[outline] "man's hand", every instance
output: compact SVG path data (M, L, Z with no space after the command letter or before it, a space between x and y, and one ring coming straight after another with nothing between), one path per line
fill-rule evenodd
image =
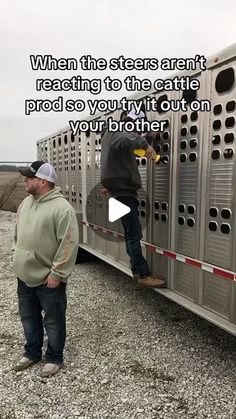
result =
M156 154L153 148L149 145L147 149L146 150L145 157L151 159L155 160Z
M55 280L54 278L49 275L46 279L45 282L47 285L47 287L51 288L55 288L59 287L60 283L60 281L59 280Z

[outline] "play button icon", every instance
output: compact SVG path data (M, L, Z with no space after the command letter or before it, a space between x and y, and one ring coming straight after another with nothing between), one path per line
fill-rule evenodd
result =
M130 212L132 210L128 206L122 203L114 198L109 198L108 205L108 218L110 222L113 222L119 219Z
M94 235L100 237L107 242L107 241L116 242L124 241L124 229L119 219L132 212L130 207L119 200L119 197L116 199L109 196L104 189L104 187L101 183L97 183L90 191L87 191L86 196L85 216L83 219L83 226L86 221L90 225L86 227L88 236L86 240L92 242L91 246L95 246L93 239L96 244L96 238L94 239ZM143 189L138 191L137 202L138 206L137 208L139 215L142 229L146 228L150 215L150 204L147 192ZM87 178L88 185L89 187L92 178ZM80 192L80 198L82 203L83 196ZM127 204L130 202L127 199Z

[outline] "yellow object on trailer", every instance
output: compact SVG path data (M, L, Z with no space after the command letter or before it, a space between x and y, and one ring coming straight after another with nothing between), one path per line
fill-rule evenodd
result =
M146 151L147 150L141 149L134 149L134 154L139 157L145 157ZM159 161L161 157L159 154L156 154L154 159L153 159L156 163L159 162Z

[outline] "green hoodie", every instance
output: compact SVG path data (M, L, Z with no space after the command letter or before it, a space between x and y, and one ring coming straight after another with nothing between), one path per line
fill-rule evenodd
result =
M24 199L18 208L17 217L17 223L14 238L14 247L13 268L18 278L25 282L28 286L33 287L43 284L49 274L55 279L65 282L72 272L77 253L78 245L78 226L75 211L62 194L60 188L57 187L37 199L31 195Z

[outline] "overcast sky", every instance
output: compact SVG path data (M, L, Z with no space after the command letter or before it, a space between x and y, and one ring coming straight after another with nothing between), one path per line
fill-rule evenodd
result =
M1 128L0 145L0 161L33 161L36 157L36 141L66 126L72 115L68 113L33 113L29 116L24 115L25 99L30 98L47 98L54 99L59 96L59 92L35 93L35 78L65 78L84 73L78 72L59 72L32 71L29 58L30 54L49 54L55 57L74 57L78 59L83 55L91 55L96 58L103 57L107 59L121 55L128 57L156 57L160 59L164 57L190 57L198 54L211 55L236 42L236 0L215 1L197 0L158 0L121 0L117 1L109 0L0 0L0 41L1 45L0 64L0 124ZM92 94L83 95L77 91L63 96L74 99L90 99ZM110 75L119 78L121 73L106 73L102 76ZM87 78L97 77L97 74L85 72ZM82 114L78 113L73 115L73 119L81 119ZM148 78L150 74L142 72L138 76ZM115 97L124 96L119 93ZM99 98L107 96L103 94Z

